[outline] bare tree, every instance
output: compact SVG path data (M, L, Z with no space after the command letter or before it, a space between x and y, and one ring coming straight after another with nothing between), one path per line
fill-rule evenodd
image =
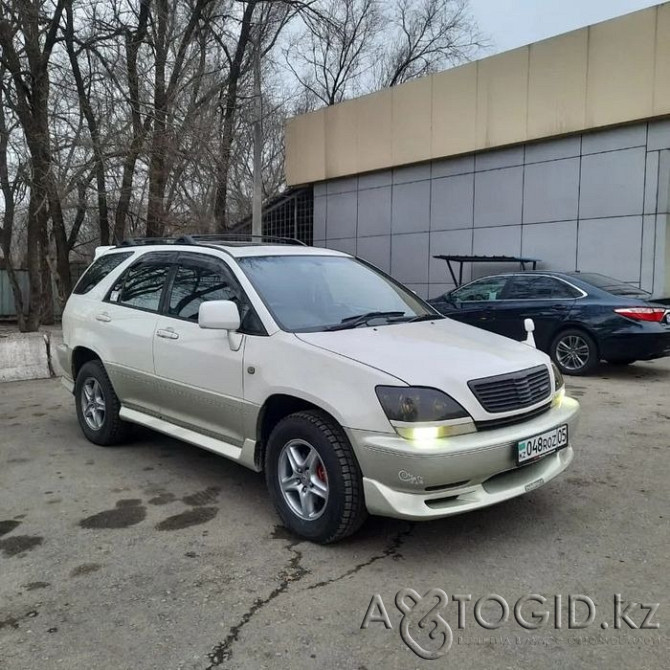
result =
M375 39L382 29L382 16L378 0L328 0L319 15L303 16L304 28L295 37L285 53L288 67L314 104L333 105L358 92L366 74L370 73L374 64Z
M35 0L22 0L18 2L1 2L3 17L0 21L0 46L2 50L1 61L11 76L13 85L10 93L4 98L15 111L22 127L31 158L32 178L31 176L27 240L27 260L30 283L30 304L25 326L28 331L39 328L42 293L41 260L48 251L44 247L45 236L50 215L52 216L58 256L57 266L65 295L70 293L70 272L66 238L58 194L53 178L49 118L49 64L58 33L59 24L64 7L64 0L58 0L50 14L45 14L46 3Z
M284 52L287 67L299 84L299 111L308 111L320 105L333 105L355 95L403 83L409 80L469 59L484 43L468 10L468 0L326 0L320 4L322 14L312 17L303 17L303 28L296 33Z
M376 69L375 87L390 87L470 59L485 43L468 11L468 0L397 0L393 10L389 14L389 20L385 23L384 40L386 46L378 51L380 55Z
M4 267L8 275L14 299L19 327L22 332L26 329L24 309L25 303L14 267L12 251L12 246L14 235L17 193L23 186L19 167L13 179L10 173L10 136L16 125L10 126L7 116L8 111L5 105L4 82L6 73L4 66L0 66L0 117L0 187L3 199L4 209L0 231L0 247L3 253Z

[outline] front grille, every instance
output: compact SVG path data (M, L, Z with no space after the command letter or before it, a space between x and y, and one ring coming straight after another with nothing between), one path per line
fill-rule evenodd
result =
M551 383L548 367L541 365L536 367L512 373L469 381L468 385L477 399L488 413L501 413L524 409L549 398L551 391Z
M489 430L510 426L525 422L537 417L543 414L551 409L551 402L524 413L491 420L481 421L476 421L475 425L478 431Z

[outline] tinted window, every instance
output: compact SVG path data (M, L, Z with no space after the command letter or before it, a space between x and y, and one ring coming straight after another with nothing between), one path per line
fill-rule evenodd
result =
M112 271L128 258L133 255L133 252L124 252L105 255L97 259L93 263L84 273L77 284L73 292L76 294L84 294L90 291Z
M509 278L497 276L499 277L489 277L477 280L453 292L452 296L459 301L466 302L493 301L502 299L502 294Z
M109 301L128 306L154 312L158 311L166 278L171 266L163 263L149 263L141 262L129 268L112 290L109 296Z
M197 321L200 304L204 302L214 300L232 300L237 298L237 292L232 287L228 276L211 267L197 266L180 266L175 277L171 293L168 311L169 315L188 320Z
M633 296L643 298L648 298L651 294L631 284L597 273L574 273L575 277L596 287L616 295L629 296Z
M241 331L250 334L260 334L265 332L260 321L243 291L232 275L222 263L214 261L202 261L204 262L186 263L179 266L172 285L168 308L168 315L197 323L200 305L206 301L217 300L231 300L237 304L241 319Z
M531 299L540 300L563 299L572 299L578 297L579 292L564 282L552 277L527 275L514 277L508 290L506 297L507 299L518 300Z

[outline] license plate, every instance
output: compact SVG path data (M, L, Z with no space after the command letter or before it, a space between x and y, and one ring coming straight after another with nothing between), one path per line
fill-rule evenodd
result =
M565 424L546 432L521 441L517 443L516 456L517 464L526 463L540 458L556 451L568 445L568 425Z

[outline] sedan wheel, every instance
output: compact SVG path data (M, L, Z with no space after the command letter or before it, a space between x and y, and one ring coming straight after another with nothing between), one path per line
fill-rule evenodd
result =
M551 348L551 356L564 374L578 375L588 374L597 364L598 360L597 347L593 339L584 332L576 330L562 332L554 341Z

